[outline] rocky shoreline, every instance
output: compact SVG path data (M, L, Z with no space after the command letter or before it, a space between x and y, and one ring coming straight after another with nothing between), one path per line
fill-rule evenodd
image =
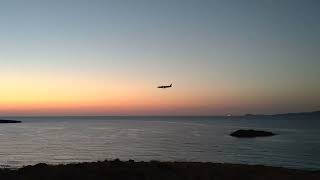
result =
M157 161L143 162L136 162L132 160L126 161L121 161L117 159L113 161L90 162L74 164L56 165L39 164L31 166L26 166L19 169L0 169L0 179L21 180L26 180L30 179L35 180L60 180L74 179L81 180L107 179L114 180L181 180L249 180L259 180L289 180L320 179L320 171L297 170L278 167L273 167L257 165L251 165L216 163L192 162L161 162Z

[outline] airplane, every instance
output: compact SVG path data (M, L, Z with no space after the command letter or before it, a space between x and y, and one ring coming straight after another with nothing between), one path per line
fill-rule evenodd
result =
M162 89L167 88L171 88L172 86L172 84L168 85L170 86L159 86L156 88L164 88Z

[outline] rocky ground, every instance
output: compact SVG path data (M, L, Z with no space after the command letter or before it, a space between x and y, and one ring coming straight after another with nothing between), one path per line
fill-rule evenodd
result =
M18 169L0 169L0 179L17 180L15 179L24 180L70 180L90 180L99 179L122 180L194 180L274 180L313 180L320 179L320 171L309 171L297 170L275 167L229 164L210 163L190 162L160 162L156 161L146 162L140 162L115 160L113 161L109 161L85 163L60 165L55 165L39 164L32 166L28 166Z

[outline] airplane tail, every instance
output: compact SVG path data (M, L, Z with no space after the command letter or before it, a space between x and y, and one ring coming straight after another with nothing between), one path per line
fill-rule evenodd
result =
M172 84L170 84L170 87L172 87Z

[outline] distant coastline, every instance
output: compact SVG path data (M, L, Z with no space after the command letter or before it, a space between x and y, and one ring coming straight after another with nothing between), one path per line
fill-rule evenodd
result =
M278 118L295 119L319 119L320 121L320 111L314 111L312 112L306 112L294 113L276 114L272 115L254 114L248 114L244 115L244 117L249 118Z

